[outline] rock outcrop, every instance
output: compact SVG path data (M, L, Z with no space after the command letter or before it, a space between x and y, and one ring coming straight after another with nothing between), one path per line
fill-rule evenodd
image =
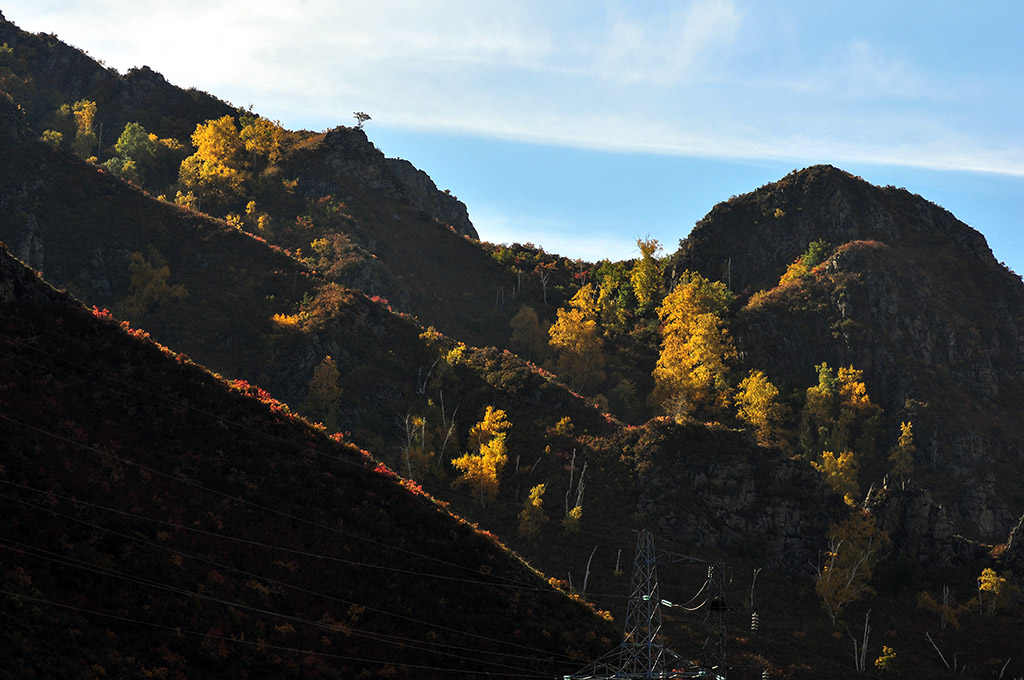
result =
M875 518L877 526L888 533L895 552L925 565L960 566L968 563L984 554L984 546L958 535L955 526L942 506L934 502L930 493L913 483L908 483L902 486L883 485L880 489L870 491L863 505Z
M646 424L632 459L638 490L638 509L662 535L687 545L723 549L754 560L762 560L766 566L793 575L811 574L823 548L828 525L848 514L842 501L823 483L822 476L803 460L789 458L756 447L753 442L733 430L706 428L697 424L676 425L664 418Z
M478 240L478 235L470 220L466 206L448 193L440 191L428 175L405 160L388 158L371 143L362 129L342 126L328 131L308 164L299 175L300 186L308 198L316 199L326 195L345 196L350 193L369 189L383 201L407 205L422 210L440 223L451 227L458 233Z
M798 395L815 381L814 366L822 362L862 369L871 399L888 414L876 456L860 459L862 483L879 482L890 466L882 452L895 443L900 421L913 421L915 436L915 478L945 505L959 532L988 541L1004 537L1022 511L1006 499L1021 497L1019 475L1011 473L1024 465L1024 437L1013 427L1024 392L1024 282L994 259L982 235L937 206L903 189L875 186L830 166L815 166L717 206L695 228L672 259L676 276L687 268L729 283L744 301L758 289L767 291L740 310L732 330L746 366L764 370L775 383ZM779 278L812 241L828 241L834 251L807 279L777 288Z

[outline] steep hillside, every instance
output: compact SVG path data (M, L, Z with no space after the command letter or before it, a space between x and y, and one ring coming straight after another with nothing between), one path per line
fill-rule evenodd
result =
M995 260L981 235L937 206L902 189L876 187L832 167L812 167L716 207L701 221L673 258L675 270L693 269L728 282L748 296L761 289L768 292L747 298L733 329L746 365L760 367L791 390L813 384L816 363L861 368L871 393L890 417L889 431L897 431L899 421L913 421L919 447L914 476L951 507L959 528L970 535L994 538L1006 535L1024 509L1024 487L1015 473L1024 463L1024 439L1014 426L1024 392L1024 284ZM828 258L808 275L781 286L776 285L791 262L817 240L826 240ZM881 455L862 466L871 481L879 481L889 464Z
M581 605L548 588L543 579L501 548L352 446L332 439L292 416L284 406L244 382L223 383L183 357L161 349L103 315L94 315L48 286L3 251L0 255L0 432L0 501L5 519L0 545L2 640L5 677L69 677L78 674L243 677L270 673L283 677L373 677L412 673L419 677L480 677L494 672L549 673L574 667L613 643L614 629Z

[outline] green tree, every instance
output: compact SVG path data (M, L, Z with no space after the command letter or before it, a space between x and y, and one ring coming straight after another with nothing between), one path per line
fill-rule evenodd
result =
M641 253L641 257L634 266L630 274L630 279L637 302L639 312L643 314L649 311L657 302L657 295L661 288L661 267L656 258L657 253L661 250L661 244L655 239L637 239L637 245Z
M338 404L342 391L339 381L340 377L339 369L331 356L327 354L322 361L315 367L308 386L307 395L301 410L312 419L321 422L329 429L337 429L338 421Z
M146 131L144 127L137 123L128 122L115 144L116 154L124 159L131 159L140 169L147 170L152 167L156 157L158 142L157 138Z
M132 160L123 158L119 156L115 156L106 161L102 165L107 171L123 180L136 184L141 184L141 178L136 163Z
M132 253L129 260L129 272L130 276L128 294L122 305L122 310L125 316L130 317L143 314L165 304L179 302L187 298L188 294L184 284L169 285L168 281L170 274L170 268L155 250L151 250L148 259L139 252Z
M535 360L542 358L546 352L548 345L548 335L542 327L536 311L531 307L524 304L511 320L509 324L512 330L510 341L511 348L523 356Z

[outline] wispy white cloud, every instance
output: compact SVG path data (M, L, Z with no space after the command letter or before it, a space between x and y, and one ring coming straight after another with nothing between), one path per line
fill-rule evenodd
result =
M183 0L174 4L152 0L8 0L3 10L13 22L27 21L31 30L52 31L121 69L146 63L182 86L194 85L297 126L325 127L348 122L352 110L365 110L383 123L417 129L454 131L569 146L716 157L870 162L1024 173L1024 131L1008 112L1021 110L1020 75L936 67L896 24L882 31L873 18L848 14L824 27L822 12L794 3L781 8L743 0L692 0L676 3L575 0L554 4L540 1L384 0L366 2L250 0L244 4L222 0ZM964 34L949 50L985 50Z

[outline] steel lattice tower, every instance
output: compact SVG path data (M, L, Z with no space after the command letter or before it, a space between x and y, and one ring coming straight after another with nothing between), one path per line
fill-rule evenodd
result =
M655 550L651 533L643 529L638 536L622 644L572 676L564 676L565 680L707 678L725 679L726 675L724 614L725 610L722 569L718 566L696 558ZM657 562L706 564L708 569L708 596L705 617L705 638L701 664L695 664L687 661L664 645L661 639L661 600L656 569Z

